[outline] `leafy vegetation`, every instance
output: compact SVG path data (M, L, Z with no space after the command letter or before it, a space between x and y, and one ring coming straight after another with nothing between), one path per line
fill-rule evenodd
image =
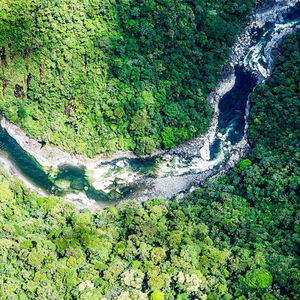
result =
M141 204L131 201L123 202L116 207L110 207L94 214L87 211L78 212L69 204L56 197L42 198L28 192L19 181L10 179L3 173L0 177L0 224L1 228L0 245L1 252L0 285L0 299L149 299L153 300L174 299L239 299L267 299L300 299L300 269L299 244L300 240L299 165L300 105L299 96L300 32L286 39L282 46L277 66L271 79L257 88L251 98L252 106L249 131L253 144L253 151L231 173L216 180L209 180L204 188L199 189L179 202L154 199Z
M252 9L255 0L206 1L166 0L129 1L89 0L1 0L0 13L0 78L2 82L0 94L0 112L13 122L20 124L30 136L55 144L68 151L94 156L99 153L130 149L139 154L147 154L159 147L170 148L199 134L207 129L211 115L211 110L205 100L206 95L214 86L228 55L228 49L233 43L245 17Z

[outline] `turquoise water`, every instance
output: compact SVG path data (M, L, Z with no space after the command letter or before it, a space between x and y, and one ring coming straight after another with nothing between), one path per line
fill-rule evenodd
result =
M61 196L75 192L84 192L88 198L103 202L114 202L126 196L132 192L138 187L133 186L119 186L117 181L112 185L110 193L105 193L96 189L91 185L85 169L68 165L64 165L59 168L59 170L46 170L37 162L35 158L28 154L6 131L6 130L0 127L0 150L5 157L14 165L16 169L30 181L34 185L48 193ZM151 175L151 172L155 169L156 159L150 158L144 159L132 159L129 163L133 171L138 172L144 172L144 175ZM112 163L111 169L116 168L117 160Z
M113 200L107 195L100 191L96 191L90 184L85 174L85 170L84 169L72 166L61 166L56 175L52 175L53 172L48 172L30 155L6 132L6 130L0 127L0 150L11 163L34 185L48 193L62 196L68 193L73 192L85 191L88 197L100 201L108 201ZM58 180L63 180L69 183L69 188L61 188L55 184Z
M11 137L9 135L4 129L0 127L0 150L24 176L28 178L33 184L40 188L49 193L53 190L53 184L46 173L41 167L38 162L19 146L19 144Z

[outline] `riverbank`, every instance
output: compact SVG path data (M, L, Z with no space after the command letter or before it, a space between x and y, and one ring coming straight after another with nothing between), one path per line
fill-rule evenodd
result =
M283 14L287 13L289 9L296 6L300 2L297 0L276 0L274 1L265 1L265 5L258 7L254 13L249 17L248 25L244 29L238 36L236 42L232 48L230 60L233 65L243 64L247 66L247 62L245 61L247 58L247 52L249 52L251 47L253 43L253 36L268 23L273 23L277 20L283 20ZM253 72L255 72L256 76L262 81L270 76L273 66L273 61L266 63L266 67L262 67L259 63L257 68L253 68L253 64L247 67ZM271 55L266 59L272 59ZM282 39L281 35L278 40ZM274 44L273 47L278 46Z
M235 81L233 67L242 61L250 47L252 42L251 35L251 31L255 28L261 28L268 22L272 22L281 16L283 12L296 4L298 0L278 0L275 5L270 8L263 7L256 10L249 18L248 25L239 35L235 44L232 49L228 65L230 66L231 70L225 74L208 97L207 100L214 112L208 131L196 138L169 151L158 150L151 156L157 156L167 153L174 154L191 155L195 156L200 154L205 159L208 155L207 149L209 144L215 136L216 132L219 111L218 110L218 104L221 97L231 89ZM138 158L133 152L128 151L124 152L120 151L109 156L104 154L100 154L94 158L88 158L82 155L65 152L57 147L50 145L45 145L43 148L38 141L29 137L19 126L11 123L2 117L1 121L1 125L8 133L11 137L15 139L22 148L31 155L44 167L57 169L62 165L71 165L85 168L90 171L103 162L108 162L122 158Z
M47 197L48 195L47 193L38 187L25 176L22 173L9 159L5 154L0 151L0 163L3 167L3 168L10 176L15 177L16 177L22 180L29 189L36 191L39 196L43 197Z
M35 158L38 163L45 168L50 168L57 169L61 166L66 165L70 165L84 168L91 171L101 164L121 159L127 159L140 158L131 151L117 152L109 156L105 154L100 154L94 158L89 158L82 155L70 153L64 151L53 145L45 145L42 147L38 140L29 137L19 126L8 121L6 118L2 117L0 123L1 127L6 130L9 135L28 153ZM145 158L159 156L166 154L174 155L175 154L185 156L196 156L201 155L204 159L208 157L209 145L215 137L217 129L219 111L218 106L219 100L234 86L235 80L235 74L232 66L232 70L225 75L217 84L214 91L208 96L207 100L214 112L209 128L209 129L198 137L188 142L184 143L173 149L169 150L157 150L153 155L143 156Z
M31 190L36 192L39 197L47 197L50 195L37 186L25 176L22 173L9 159L5 154L0 151L0 164L5 172L9 175L14 178L18 178L23 181L27 188ZM108 206L94 200L90 199L83 193L70 193L63 198L68 202L72 203L77 209L82 209L87 208L93 211L97 211L104 208Z
M52 168L57 169L63 165L70 165L84 168L88 170L93 170L102 163L120 159L124 159L141 158L130 151L119 151L109 156L105 154L100 154L94 158L89 158L82 155L70 153L62 150L55 146L46 144L42 147L38 140L31 138L17 125L10 122L4 117L2 117L0 123L1 127L6 130L9 135L28 153L35 158L40 165L46 168ZM149 157L160 156L167 153L171 154L179 154L187 156L196 156L200 154L203 158L207 157L207 148L209 144L215 136L217 127L219 110L218 107L219 100L232 88L235 82L235 77L233 67L218 83L214 91L208 96L207 100L214 112L209 128L206 132L202 134L198 137L190 141L180 145L174 149L168 150L158 150L153 154L145 157Z
M35 158L40 165L46 168L51 168L58 169L62 165L71 165L91 169L103 162L112 160L117 159L120 157L126 157L131 158L136 156L130 152L118 152L109 157L108 157L103 154L101 154L94 158L93 159L85 157L86 156L66 152L62 150L57 147L50 145L46 145L42 147L38 140L31 138L17 125L10 122L3 117L2 116L0 124L2 128L4 128L11 137L28 153Z

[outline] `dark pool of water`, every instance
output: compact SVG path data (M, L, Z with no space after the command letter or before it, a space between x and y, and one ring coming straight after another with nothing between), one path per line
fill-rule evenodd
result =
M228 136L225 141L229 141L233 145L237 144L242 138L244 134L245 124L245 112L248 99L249 95L253 90L257 83L257 80L250 72L239 66L235 66L235 72L236 80L233 88L220 99L219 104L219 108L218 131L224 135L228 130ZM221 140L218 137L210 146L210 161L216 158L221 149Z
M287 21L294 20L299 20L300 12L300 2L298 2L292 9L287 12L285 18Z
M228 139L233 145L240 141L243 136L245 127L245 114L246 106L249 95L253 90L257 83L257 79L248 71L238 66L235 69L236 81L234 87L220 99L219 106L219 110L220 112L218 122L218 126L219 130L223 135L230 127Z
M42 169L38 162L36 160L20 147L18 143L12 138L9 135L6 131L0 127L0 151L4 152L7 157L22 174L30 180L33 184L42 189L48 192L51 192L53 184L46 173Z

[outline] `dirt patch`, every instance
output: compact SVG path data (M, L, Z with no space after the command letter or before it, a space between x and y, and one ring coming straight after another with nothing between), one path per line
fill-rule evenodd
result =
M5 66L7 66L6 56L5 49L3 46L0 50L0 57L1 63Z
M3 79L2 82L2 91L3 97L5 95L5 91L9 83L9 80L5 79Z
M24 87L18 84L17 85L16 83L15 88L14 94L16 98L23 98L25 97L25 93L23 88Z

